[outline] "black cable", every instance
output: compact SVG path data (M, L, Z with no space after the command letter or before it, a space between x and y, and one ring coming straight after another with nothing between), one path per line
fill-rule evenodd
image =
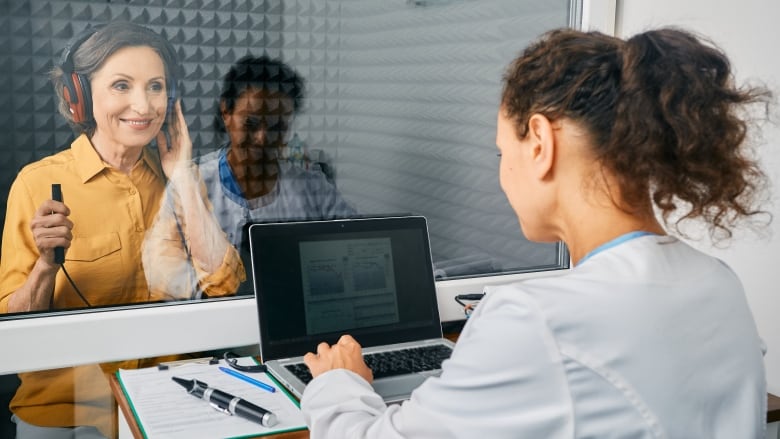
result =
M70 276L65 268L64 263L60 265L64 273L70 284L84 303L89 307L93 307L90 303L84 296L74 282ZM53 298L53 293L52 296Z
M474 294L466 294L456 295L454 299L454 300L462 306L466 307L469 304L464 303L463 300L476 301L480 300L484 297L485 293L478 293Z
M247 366L238 364L237 361L238 356L234 352L228 351L223 353L223 357L225 360L231 367L240 371L254 373L263 372L267 372L267 367L263 364Z
M462 294L454 296L454 300L464 308L464 313L467 318L470 316L478 302L485 296L485 293L473 293L471 294ZM463 300L468 301L472 301L472 303L464 303Z

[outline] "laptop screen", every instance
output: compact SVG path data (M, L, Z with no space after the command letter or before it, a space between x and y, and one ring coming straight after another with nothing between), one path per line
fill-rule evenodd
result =
M334 343L343 334L350 333L365 347L441 337L441 333L426 222L422 216L357 219L251 225L250 230L252 268L260 323L261 351L264 360L296 356L315 350L318 343L323 341Z

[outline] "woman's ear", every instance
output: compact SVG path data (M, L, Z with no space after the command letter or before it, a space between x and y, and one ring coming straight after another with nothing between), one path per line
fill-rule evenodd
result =
M545 116L537 113L531 116L528 122L528 128L527 138L531 143L531 162L534 174L538 179L546 179L550 177L552 172L556 156L556 146L553 127L549 119Z

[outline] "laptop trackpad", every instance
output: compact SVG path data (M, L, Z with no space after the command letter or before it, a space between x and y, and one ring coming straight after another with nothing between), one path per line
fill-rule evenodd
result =
M373 382L372 385L376 392L386 401L395 401L408 398L411 392L426 380L427 376L415 374L383 378Z

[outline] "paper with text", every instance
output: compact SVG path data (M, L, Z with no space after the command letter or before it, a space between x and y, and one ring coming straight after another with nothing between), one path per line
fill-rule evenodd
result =
M219 370L218 365L229 367L222 360L220 364L186 363L164 370L156 368L132 369L122 369L117 372L117 377L142 432L146 438L170 438L215 437L226 438L248 436L257 436L307 428L297 402L265 373L245 373L251 377L275 387L277 392L269 392ZM202 381L212 387L242 398L274 413L279 423L269 428L237 416L232 416L215 410L209 403L190 394L181 386L172 380L173 376Z

